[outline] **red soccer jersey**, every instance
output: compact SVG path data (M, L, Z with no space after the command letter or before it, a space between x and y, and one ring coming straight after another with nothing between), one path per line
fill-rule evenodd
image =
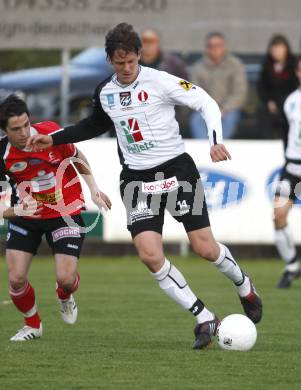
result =
M63 216L79 214L84 207L84 200L80 181L75 169L70 162L70 158L77 155L75 145L71 144L53 146L49 149L38 152L34 152L25 149L21 150L16 148L8 142L7 137L1 141L1 153L3 161L1 172L1 181L5 180L5 175L9 176L16 187L18 197L22 199L29 194L39 202L42 206L41 219L57 218ZM56 123L48 121L31 125L31 135L38 134L49 134L61 128Z

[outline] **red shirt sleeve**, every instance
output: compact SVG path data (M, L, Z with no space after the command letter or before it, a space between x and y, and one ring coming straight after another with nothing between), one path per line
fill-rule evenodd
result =
M57 146L61 151L62 153L63 158L68 158L76 156L77 152L77 150L74 144L70 143L72 144L64 144Z

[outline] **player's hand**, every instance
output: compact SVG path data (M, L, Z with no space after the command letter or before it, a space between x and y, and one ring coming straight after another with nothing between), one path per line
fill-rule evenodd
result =
M91 194L92 201L95 203L98 208L103 209L107 212L110 208L111 209L112 204L108 196L104 193L98 189L95 189Z
M223 144L216 144L218 145L213 145L210 150L210 155L213 162L218 162L228 160L228 159L231 160L231 155Z
M26 147L33 150L35 152L46 149L50 148L53 144L53 140L51 136L47 135L38 134L30 137L27 142Z
M36 200L30 196L28 196L23 199L21 203L14 206L14 213L16 216L27 217L39 218L40 217L40 213L42 209L42 205L41 207Z

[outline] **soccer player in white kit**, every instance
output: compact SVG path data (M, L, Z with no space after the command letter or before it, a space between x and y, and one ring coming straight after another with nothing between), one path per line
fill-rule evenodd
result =
M97 86L94 96L94 106L92 114L75 125L67 127L49 136L34 136L29 143L39 149L58 144L81 141L100 135L114 126L116 130L119 156L122 166L120 190L127 213L127 224L139 256L163 291L173 300L196 317L194 349L204 349L211 341L216 332L219 321L215 314L211 312L190 288L182 274L163 253L162 230L166 208L177 221L183 223L192 247L196 254L212 262L215 267L233 282L246 314L255 323L260 322L262 315L262 303L250 279L241 269L226 246L216 242L211 231L207 208L199 173L192 158L185 152L184 145L175 116L174 105L185 105L200 112L206 120L210 145L210 153L213 163L231 158L222 141L221 114L216 102L201 88L162 71L140 66L139 62L142 44L139 37L130 24L122 23L107 33L105 43L107 56L115 71L113 75Z
M289 228L287 224L287 219L289 212L297 198L301 197L301 57L296 61L296 73L299 80L299 88L288 96L284 105L284 110L289 126L288 137L288 141L285 153L285 164L282 170L278 186L276 190L274 207L275 242L279 253L286 265L277 286L280 288L289 288L293 280L301 276L300 264L297 258L297 251Z

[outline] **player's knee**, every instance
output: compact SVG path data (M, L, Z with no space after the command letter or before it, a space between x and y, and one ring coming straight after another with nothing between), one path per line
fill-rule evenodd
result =
M27 279L25 275L22 275L14 273L10 273L9 276L9 284L12 290L18 290L24 287L26 283Z
M219 254L218 247L209 243L201 242L203 243L199 243L192 246L192 248L196 255L197 255L205 259L210 261L214 261L218 258Z
M164 256L161 250L157 250L156 248L144 248L137 251L140 258L146 266L147 265L152 271L154 267L155 269L157 264L161 264L164 260Z
M274 208L274 224L277 230L283 227L287 224L287 214L286 210L284 210L280 208L276 208L275 210Z

